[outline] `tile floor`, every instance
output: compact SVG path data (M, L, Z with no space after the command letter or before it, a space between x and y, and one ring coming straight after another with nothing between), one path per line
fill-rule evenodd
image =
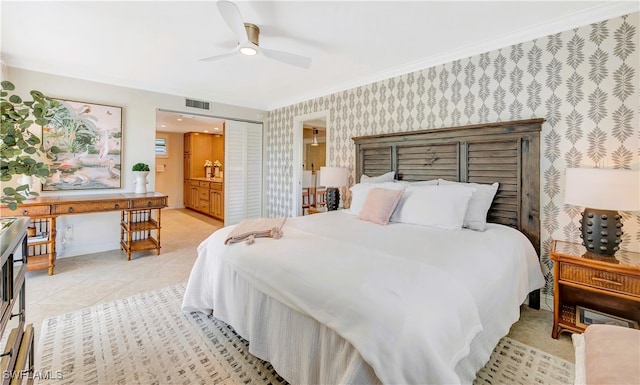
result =
M199 243L215 230L223 226L221 222L186 209L163 209L162 228L162 249L160 255L150 252L133 254L131 262L126 260L126 254L119 250L110 251L74 257L57 259L55 275L49 276L45 270L27 273L27 322L35 325L37 342L43 319L85 308L94 305L183 282L187 280L197 255L196 250ZM513 338L530 345L573 362L574 358L570 337L564 333L559 340L554 340L550 337L552 325L552 313L543 310L537 311L524 306L521 310L521 318L512 328L509 335Z

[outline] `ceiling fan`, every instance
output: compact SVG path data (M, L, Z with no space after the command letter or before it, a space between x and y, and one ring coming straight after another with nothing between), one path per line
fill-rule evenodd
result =
M259 46L259 34L260 30L258 26L248 23L244 23L238 7L232 2L222 0L217 2L217 6L225 22L236 36L238 40L238 46L231 52L200 59L202 61L214 61L238 54L238 53L249 56L253 56L261 53L268 58L305 69L309 68L311 63L311 59L306 57L286 52L268 49Z

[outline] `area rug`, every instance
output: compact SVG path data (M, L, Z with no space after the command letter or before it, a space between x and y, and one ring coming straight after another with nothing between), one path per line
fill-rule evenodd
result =
M251 355L248 351L248 343L223 322L199 313L185 314L179 309L185 289L184 285L176 285L47 319L43 323L36 352L36 384L128 384L132 383L153 384L286 384L270 364ZM511 339L505 337L492 354L490 362L478 373L475 385L501 384L570 384L573 377L573 364Z
M495 348L488 363L476 375L475 385L505 384L516 385L543 384L574 384L574 364L510 338L504 337Z

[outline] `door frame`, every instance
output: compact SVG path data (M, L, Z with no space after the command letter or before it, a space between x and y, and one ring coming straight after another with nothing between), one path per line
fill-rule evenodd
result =
M302 158L304 142L303 139L303 128L304 122L311 120L324 119L326 123L326 157L325 164L330 165L329 161L332 149L331 142L331 129L330 110L324 110L293 117L293 140L294 138L293 149L292 178L292 198L293 206L290 213L291 217L302 216L302 179L303 173L302 164L303 160Z

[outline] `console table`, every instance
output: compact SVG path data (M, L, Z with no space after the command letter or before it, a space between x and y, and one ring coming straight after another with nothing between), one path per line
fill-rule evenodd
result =
M156 192L142 194L130 193L121 193L90 195L54 196L38 197L20 204L16 210L11 210L5 205L0 206L0 217L21 216L31 216L28 243L27 271L47 269L49 274L53 276L56 256L56 218L61 215L84 214L117 211L121 211L121 219L120 224L121 232L120 241L121 249L127 253L127 259L131 260L131 253L148 250L154 250L160 254L160 215L161 209L167 207L167 196Z

